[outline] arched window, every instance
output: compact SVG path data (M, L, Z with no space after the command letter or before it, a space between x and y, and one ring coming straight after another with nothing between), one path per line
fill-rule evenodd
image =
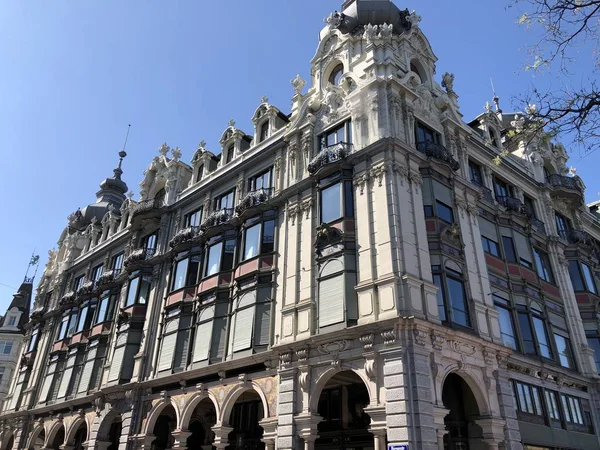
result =
M339 86L344 70L344 68L342 64L338 64L332 71L329 77L329 83L335 86Z
M269 124L268 120L261 125L260 132L260 142L263 142L269 135Z

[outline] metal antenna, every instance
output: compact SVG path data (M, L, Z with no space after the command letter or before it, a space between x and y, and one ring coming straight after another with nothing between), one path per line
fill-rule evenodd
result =
M119 157L120 157L118 168L121 169L121 165L123 160L127 155L126 151L125 151L127 143L130 130L131 124L128 124L128 127L124 143L123 148L119 153Z

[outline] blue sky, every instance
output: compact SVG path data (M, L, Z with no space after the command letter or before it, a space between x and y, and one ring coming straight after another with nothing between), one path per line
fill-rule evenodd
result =
M189 0L162 2L145 0L53 1L32 0L25 2L5 2L0 11L0 108L2 220L0 226L0 314L6 307L23 277L33 248L41 257L40 276L48 249L54 247L69 213L94 201L99 182L113 172L128 124L132 123L123 178L137 195L143 171L162 143L180 147L187 162L201 139L207 140L208 148L218 153L218 139L232 117L239 127L251 133L251 117L263 94L284 112L289 112L292 89L289 82L297 73L309 80L309 62L314 54L325 16L341 6L341 0L235 0L216 2ZM520 71L525 59L524 46L536 37L515 25L519 12L505 9L509 1L468 1L410 0L396 3L422 15L421 26L438 57L437 80L447 71L455 73L455 89L466 121L478 115L491 97L491 76L505 112L512 110L511 98L536 83L546 85L554 80ZM597 200L600 184L594 169L600 161L600 151L581 160L578 150L571 151L572 163L587 184L587 201Z

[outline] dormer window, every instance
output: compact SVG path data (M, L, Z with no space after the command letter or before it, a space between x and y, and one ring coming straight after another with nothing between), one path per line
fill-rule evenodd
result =
M10 326L14 326L16 323L16 316L12 315L8 317L8 321L7 325Z
M198 168L196 176L196 182L199 182L202 178L203 177L204 165L200 165Z
M329 83L335 86L339 86L339 85L341 81L343 72L344 72L344 68L342 64L338 64L332 71L329 77Z
M225 158L225 163L229 163L233 160L234 154L234 145L231 145L227 148Z
M266 121L261 125L260 132L260 142L262 142L266 139L268 138L269 134L269 123L270 122Z

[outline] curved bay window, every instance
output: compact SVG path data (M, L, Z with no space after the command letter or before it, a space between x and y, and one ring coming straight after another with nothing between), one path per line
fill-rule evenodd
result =
M270 341L271 295L271 286L267 286L241 293L236 301L234 301L235 310L232 315L229 340L230 346L229 354L232 355L238 352L248 351L250 353L255 353L259 351L263 351L267 349Z
M98 302L96 297L91 300L84 302L81 306L78 319L76 328L75 333L78 333L90 329L92 324Z
M39 327L33 329L30 336L27 348L27 353L33 352L36 348L38 343L40 330Z
M254 257L271 253L274 251L275 229L274 211L270 211L261 216L252 218L245 222L243 232L243 251L241 254L241 261L245 261Z
M472 328L463 276L457 264L455 268L443 267L439 265L432 266L433 278L434 283L438 288L437 296L439 317L442 322L446 324L453 324L468 328Z
M575 260L569 260L569 272L573 287L575 292L589 292L597 296L597 289L592 269L588 264Z
M171 292L185 287L193 286L197 284L202 258L201 250L200 247L196 247L187 252L183 252L178 254L175 260L172 273L172 277Z
M352 181L345 178L351 174L347 174L345 170L343 173L338 173L321 180L319 186L320 223L331 223L343 218L349 218L354 217L354 205Z
M72 308L64 312L59 325L58 330L56 341L60 341L67 338L71 337L74 333L76 326L78 315L78 308Z
M229 271L233 269L234 258L236 245L236 241L234 232L229 232L213 237L208 243L205 269L204 276L207 277L214 275L220 272Z
M453 202L453 190L449 187L432 178L428 177L423 179L422 192L423 190L423 201L425 217L436 217L447 223L454 223Z
M127 307L137 304L144 305L148 303L150 293L152 278L151 274L148 274L137 271L132 274L130 278L125 305Z

